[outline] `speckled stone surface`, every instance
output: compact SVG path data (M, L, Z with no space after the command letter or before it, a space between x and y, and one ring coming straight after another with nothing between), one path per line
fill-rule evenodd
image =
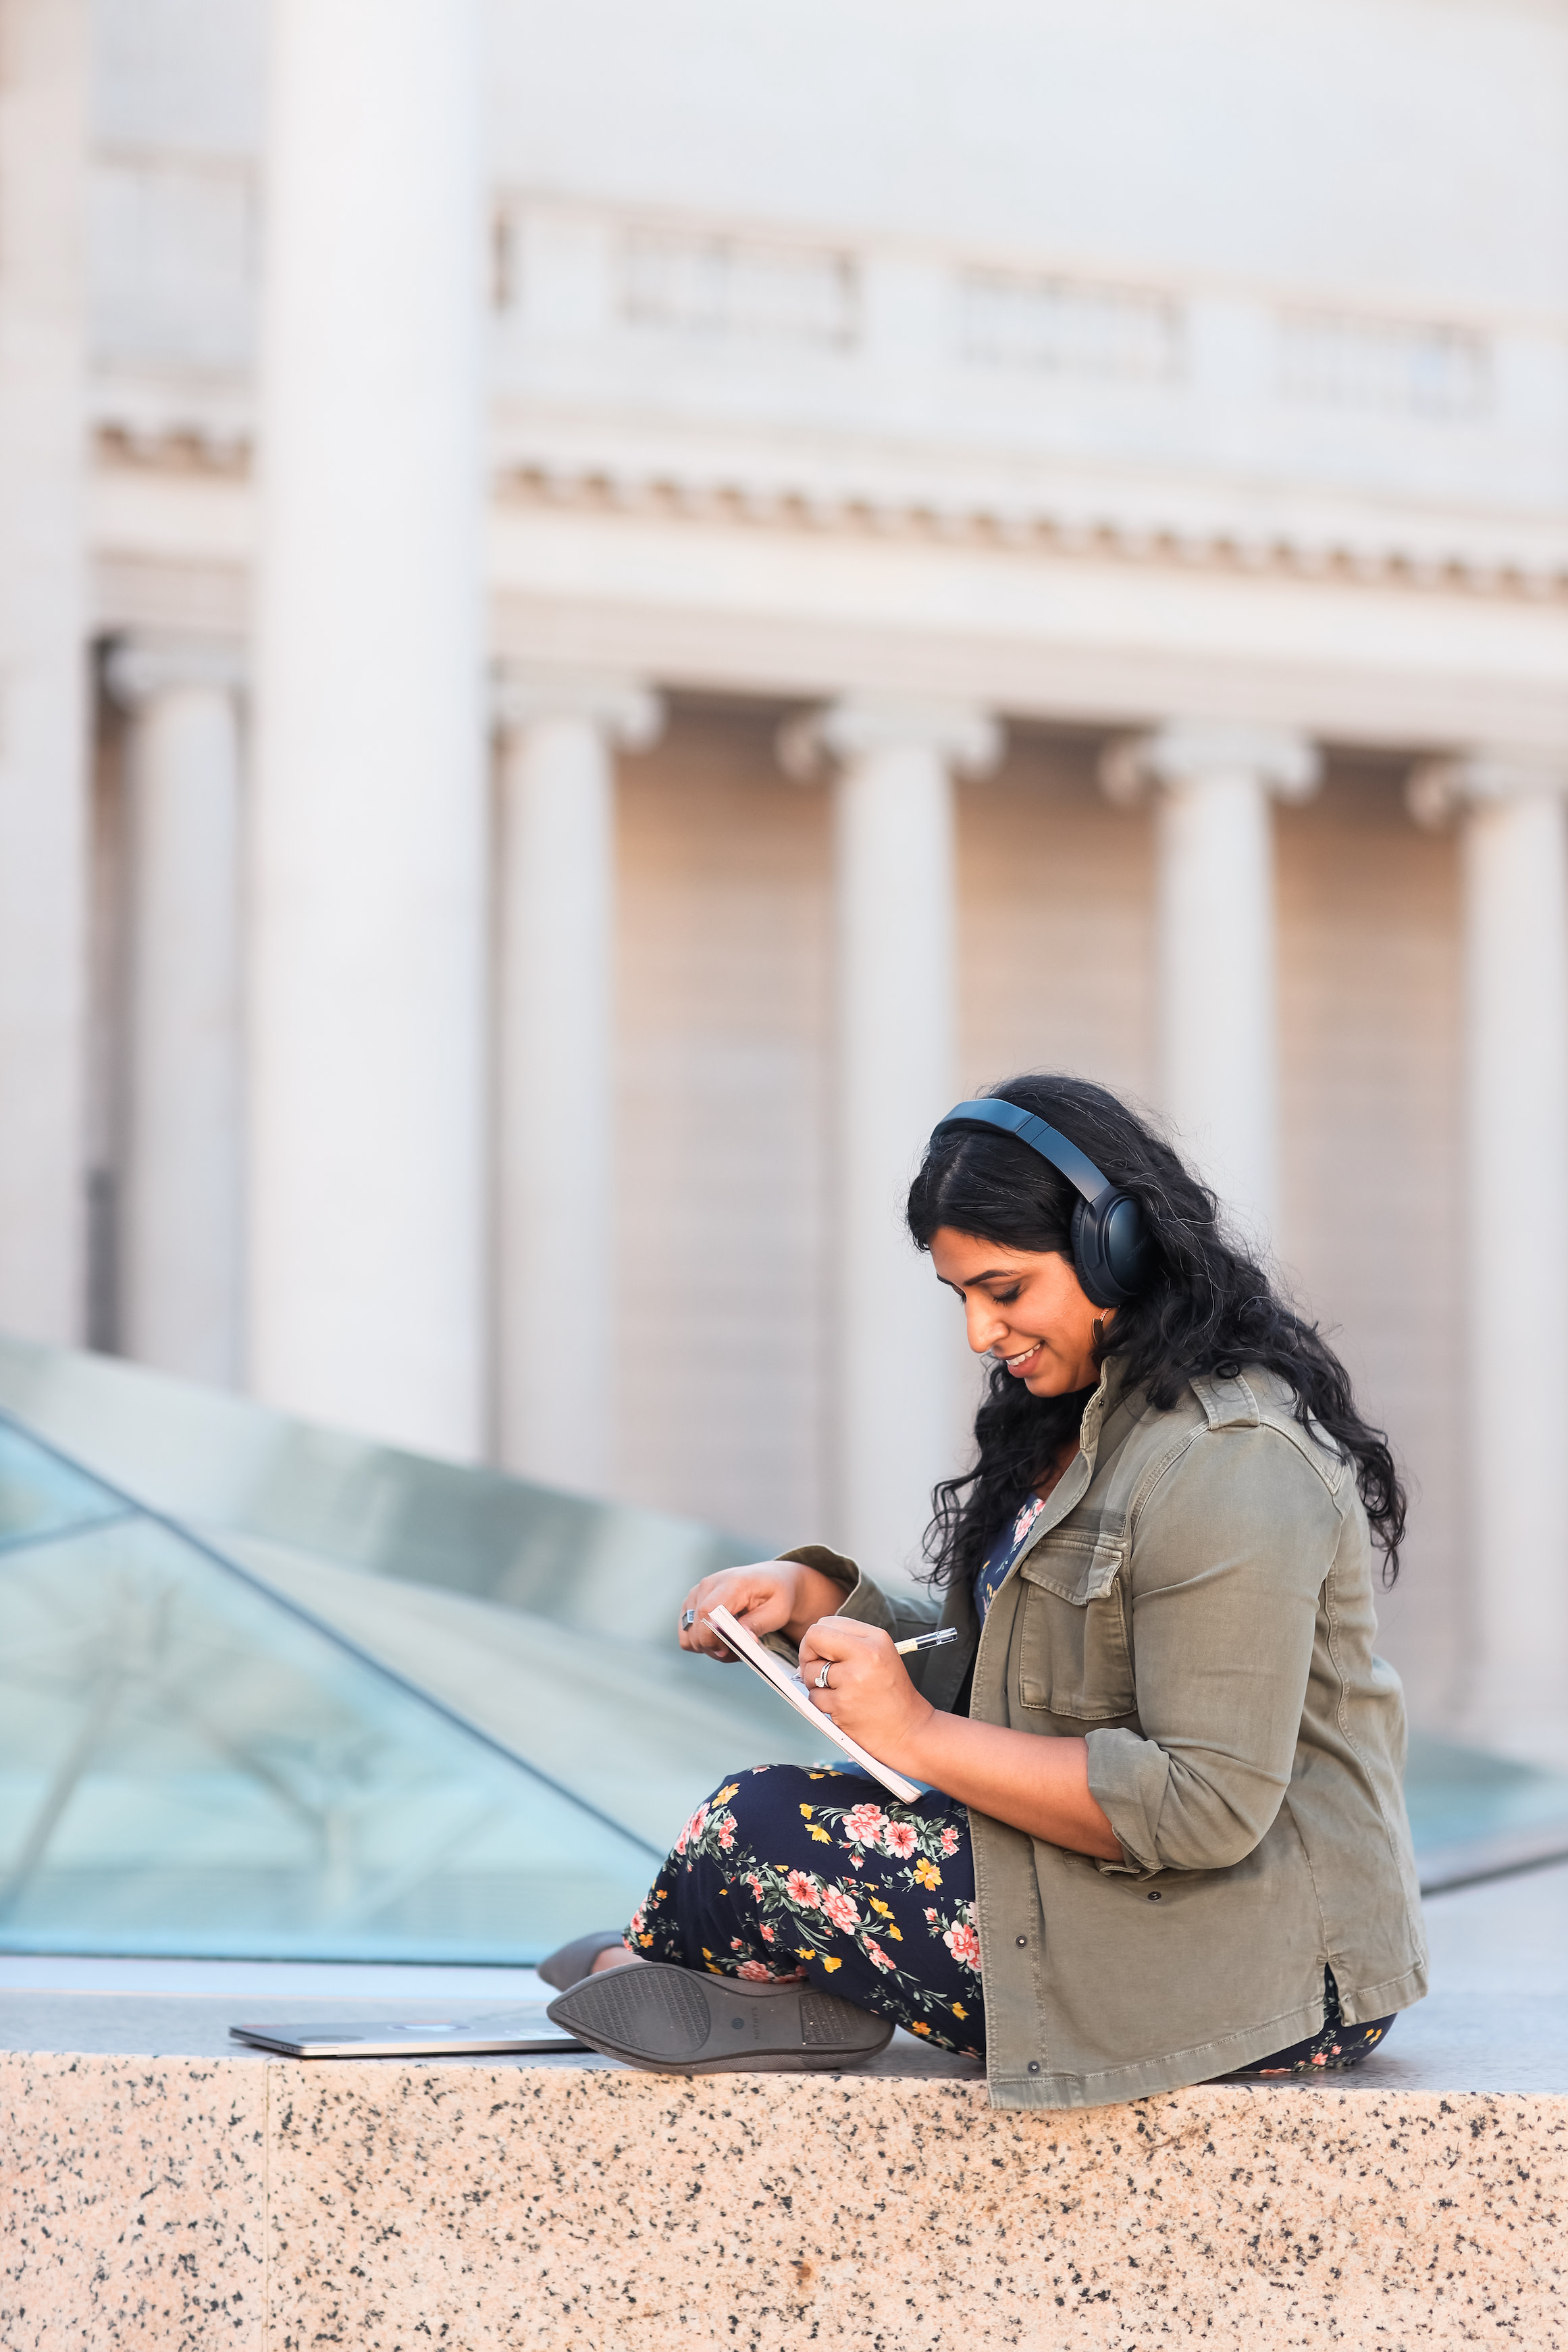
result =
M994 2114L971 2084L750 2075L682 2084L647 2075L428 2069L365 2085L359 2069L337 2064L274 2073L271 2314L278 2352L338 2342L383 2352L426 2338L469 2347L542 2346L626 2352L670 2345L949 2347L959 2340L1000 2346L1137 2347L1165 2342L1268 2347L1515 2344L1551 2352L1568 2343L1568 2101L1309 2089L1275 2096L1220 2086L1071 2118Z
M994 2113L973 2068L899 2037L872 2069L844 2076L742 2075L686 2083L579 2059L298 2063L224 2047L230 2017L386 2014L372 1973L8 1963L0 1973L0 2348L14 2352L638 2352L723 2345L774 2352L833 2346L880 2352L1020 2346L1028 2351L1409 2352L1476 2345L1568 2352L1568 1870L1444 1897L1427 1907L1438 1986L1359 2074L1338 2082L1219 2084L1072 2117ZM538 1996L522 1972L449 1980L458 2001ZM432 1982L399 1978L397 2011L428 2011Z
M266 2340L266 2072L226 2062L11 2054L0 2056L0 2342L7 2352L145 2352L230 2347L233 2352L263 2352Z
M124 2059L0 2060L5 2114L5 2223L0 2342L6 2347L237 2347L237 2352L414 2352L417 2347L657 2352L664 2346L740 2346L768 2352L827 2344L925 2352L957 2343L1132 2352L1165 2343L1268 2347L1507 2345L1568 2352L1568 2096L1215 2085L1079 2116L1019 2116L991 2111L977 2082L927 2077L741 2075L692 2082L590 2067Z

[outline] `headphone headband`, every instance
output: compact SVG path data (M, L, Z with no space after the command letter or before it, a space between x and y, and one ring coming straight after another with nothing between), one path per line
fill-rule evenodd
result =
M1037 1117L1004 1099L990 1097L961 1102L933 1129L932 1139L946 1132L963 1129L974 1131L1002 1130L1028 1145L1065 1175L1086 1202L1093 1202L1115 1188L1094 1163L1069 1140Z
M1137 1199L1114 1185L1082 1150L1046 1122L1004 1098L988 1097L960 1102L934 1129L931 1139L952 1131L1000 1132L1024 1143L1063 1174L1080 1195L1070 1219L1073 1262L1081 1287L1092 1303L1108 1308L1130 1305L1147 1288L1154 1271L1154 1253Z

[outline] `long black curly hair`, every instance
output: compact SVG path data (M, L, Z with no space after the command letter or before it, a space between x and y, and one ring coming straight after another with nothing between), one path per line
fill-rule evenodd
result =
M1106 1088L1070 1076L1029 1073L990 1089L1059 1130L1140 1203L1156 1250L1157 1270L1149 1290L1106 1324L1103 1353L1121 1359L1127 1386L1142 1390L1156 1410L1170 1410L1191 1377L1261 1365L1291 1384L1298 1420L1316 1422L1352 1463L1375 1541L1384 1554L1384 1584L1395 1581L1407 1501L1385 1433L1368 1425L1356 1408L1348 1373L1316 1326L1306 1322L1276 1294L1263 1267L1220 1225L1217 1202L1164 1140ZM972 1578L1001 1528L1023 1505L1076 1433L1090 1391L1038 1399L996 1363L975 1420L976 1462L970 1471L937 1485L924 1549L934 1583ZM942 1227L1017 1249L1071 1255L1070 1220L1078 1196L1065 1177L1027 1146L1006 1134L961 1130L933 1139L909 1193L909 1231L922 1250Z

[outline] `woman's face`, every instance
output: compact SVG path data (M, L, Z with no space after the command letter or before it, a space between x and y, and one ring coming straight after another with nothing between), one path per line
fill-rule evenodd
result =
M1059 1253L1022 1250L943 1227L931 1238L931 1255L939 1279L957 1293L964 1305L969 1346L976 1353L992 1355L1005 1362L1010 1374L1038 1397L1064 1394L1096 1384L1100 1372L1094 1352L1094 1323L1110 1324L1115 1310L1095 1307L1081 1288L1070 1260Z

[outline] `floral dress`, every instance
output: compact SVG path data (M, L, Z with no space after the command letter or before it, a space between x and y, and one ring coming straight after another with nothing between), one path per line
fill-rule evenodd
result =
M760 1980L810 1980L945 2049L983 2058L985 2040L982 1962L967 1807L932 1789L908 1807L887 1799L879 1783L855 1767L762 1765L742 1771L711 1794L690 1817L626 1932L628 1945L647 1958ZM1349 2028L1342 2023L1331 1971L1325 1971L1325 2025L1318 2035L1239 2071L1250 2075L1304 2074L1353 2066L1380 2041L1391 2020ZM982 1622L1046 1506L1034 1496L1004 1528L974 1575L974 1601Z
M982 2058L985 2050L982 1965L967 1807L932 1790L910 1807L888 1800L877 1782L853 1768L825 1765L815 1769L768 1764L742 1772L719 1788L692 1815L627 1930L627 1942L650 1958L765 1980L804 1977L944 2048ZM976 1602L983 1616L1043 1504L1021 1511L989 1553L976 1579Z
M879 1784L856 1769L763 1765L738 1774L696 1810L626 1931L628 1943L648 1958L756 1979L806 1979L950 2050L982 2057L984 2033L973 1863L965 1807L933 1790L909 1807L885 1799Z

